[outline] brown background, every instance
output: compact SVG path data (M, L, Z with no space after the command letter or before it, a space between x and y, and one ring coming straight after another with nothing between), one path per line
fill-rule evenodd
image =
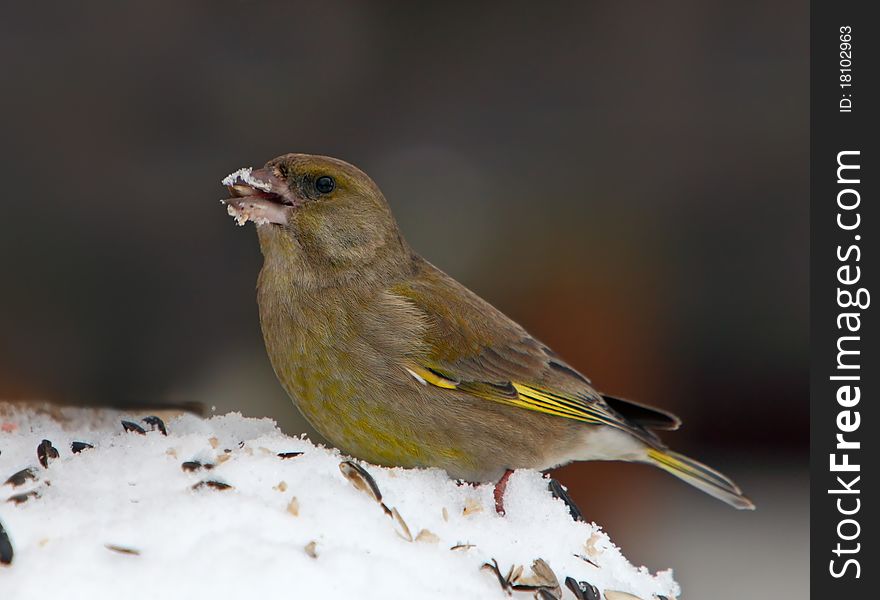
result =
M806 2L562 3L387 3L101 2L6 5L0 25L0 176L2 184L0 247L0 397L119 405L192 402L276 417L289 432L302 427L271 373L262 347L253 294L260 258L252 229L237 230L219 205L222 175L290 151L331 154L356 163L372 175L387 195L410 242L425 256L511 315L610 393L673 409L686 423L666 440L734 475L760 507L756 513L738 513L646 467L614 464L574 465L559 472L588 516L603 524L632 560L653 568L674 567L689 598L778 598L806 597L807 512L808 54Z

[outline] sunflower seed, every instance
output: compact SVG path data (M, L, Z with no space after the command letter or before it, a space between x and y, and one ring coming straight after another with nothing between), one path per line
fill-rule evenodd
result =
M95 447L88 443L77 441L71 442L71 451L76 454L81 452L86 449L91 449Z
M146 431L142 427L136 423L130 421L122 420L121 423L123 427L125 432L133 432L137 433L141 435L145 435Z
M25 502L32 498L37 498L40 496L36 490L32 490L32 491L12 496L7 499L7 502L12 502L16 504L20 504Z
M557 498L565 503L573 520L578 521L584 521L582 513L572 499L567 490L557 479L550 478L548 485L549 490L554 498Z
M141 420L150 426L151 430L154 430L158 429L162 434L167 436L167 430L165 425L162 419L157 416L148 416Z
M566 587L571 590L577 600L601 600L600 592L596 587L591 584L584 581L578 581L571 577L566 577L565 582Z
M51 441L45 439L37 446L37 456L40 463L44 468L48 468L49 459L55 459L59 457L58 450L52 445Z
M362 467L353 461L348 460L340 463L339 468L343 475L358 489L368 494L377 502L382 503L382 496L376 483L372 476Z
M10 565L11 564L14 554L12 545L9 537L1 521L0 523L0 564Z
M5 481L4 485L11 485L12 487L16 487L22 485L29 480L36 480L36 474L28 467L17 472L11 476Z

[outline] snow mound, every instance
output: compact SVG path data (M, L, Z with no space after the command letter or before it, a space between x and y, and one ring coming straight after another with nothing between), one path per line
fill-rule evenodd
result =
M548 492L548 481L538 472L518 471L510 478L505 497L506 516L495 513L492 486L457 485L441 471L382 468L349 460L338 452L280 432L272 420L247 418L235 413L204 419L190 415L167 416L164 422L126 413L77 409L40 410L0 404L0 483L0 511L0 599L87 598L91 600L126 598L305 598L506 598L510 589L514 597L565 598L632 598L672 598L680 593L670 570L653 575L630 564L597 525L572 520L566 505Z

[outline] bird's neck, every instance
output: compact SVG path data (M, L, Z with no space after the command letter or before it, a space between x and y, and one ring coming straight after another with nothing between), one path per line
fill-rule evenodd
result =
M393 282L413 271L414 255L403 238L394 231L381 244L371 249L370 255L359 255L355 257L331 257L305 249L297 236L288 230L269 225L256 228L264 261L261 278L270 277L278 280L276 287L288 290L295 288L306 291L316 291L354 286L358 287L379 285L383 282Z

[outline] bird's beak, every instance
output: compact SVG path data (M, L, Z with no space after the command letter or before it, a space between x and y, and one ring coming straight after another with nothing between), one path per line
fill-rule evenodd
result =
M249 220L258 225L272 224L283 225L287 223L288 210L299 205L299 200L292 193L284 181L275 174L272 169L266 168L257 169L243 168L227 176L221 183L227 187L231 197L220 201L227 207L227 212L242 226Z

